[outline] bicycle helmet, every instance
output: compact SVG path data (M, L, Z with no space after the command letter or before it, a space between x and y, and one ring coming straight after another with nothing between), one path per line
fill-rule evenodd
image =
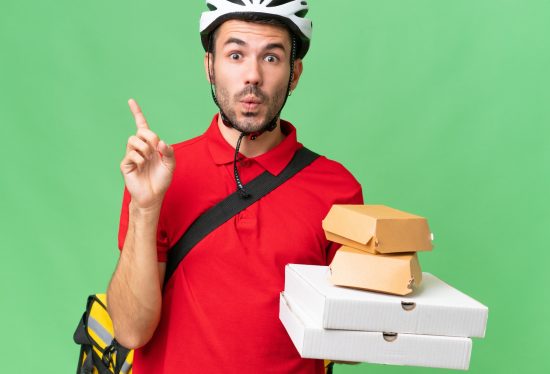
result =
M230 19L236 19L251 14L277 19L287 26L292 33L298 38L299 44L296 53L296 58L303 58L306 54L309 48L312 34L312 22L305 17L309 8L306 0L206 0L209 11L203 12L200 21L200 31L201 39L204 49L207 51L209 47L209 36L216 28L224 22Z

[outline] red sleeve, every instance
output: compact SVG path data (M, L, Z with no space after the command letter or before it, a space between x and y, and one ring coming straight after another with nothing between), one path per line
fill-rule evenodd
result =
M118 247L121 252L123 248L128 228L129 216L129 204L131 200L131 197L127 189L125 187L123 197L120 218L118 236ZM161 220L159 220L157 231L157 256L159 262L167 262L167 252L169 248L169 242L165 230L162 229Z
M362 189L360 185L358 185L358 188L354 194L348 199L336 202L335 204L363 204L364 202L363 198ZM329 242L329 245L327 249L327 266L331 263L337 250L341 247L341 244L332 242Z

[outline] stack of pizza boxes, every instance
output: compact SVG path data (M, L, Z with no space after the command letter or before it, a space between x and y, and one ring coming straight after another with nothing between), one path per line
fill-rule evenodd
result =
M444 368L467 370L470 362L473 337L484 337L488 315L488 308L429 273L422 273L416 252L432 250L432 236L426 218L380 205L334 205L323 222L323 228L328 239L341 245L329 267L323 266L288 264L285 270L285 288L280 297L280 318L301 357L345 361Z

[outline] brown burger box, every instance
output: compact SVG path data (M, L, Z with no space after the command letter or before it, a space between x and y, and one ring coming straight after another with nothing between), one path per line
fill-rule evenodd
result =
M321 223L328 240L367 252L372 254L426 251L432 250L431 234L426 218L401 211L382 205L333 205L327 216Z
M398 295L407 295L413 292L414 288L420 286L422 279L422 273L418 258L416 253L382 254L375 255L353 248L343 246L337 251L333 260L330 266L331 276L331 280L334 285L381 292Z

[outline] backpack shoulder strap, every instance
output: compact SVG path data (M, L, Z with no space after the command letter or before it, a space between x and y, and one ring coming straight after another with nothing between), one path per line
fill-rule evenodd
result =
M180 263L193 247L211 232L240 212L253 204L291 178L301 170L313 162L319 155L302 146L302 149L297 150L292 160L279 175L275 176L266 171L244 186L249 195L247 198L242 198L238 191L233 193L198 217L189 228L168 253L168 259L167 263L164 283L166 284Z

